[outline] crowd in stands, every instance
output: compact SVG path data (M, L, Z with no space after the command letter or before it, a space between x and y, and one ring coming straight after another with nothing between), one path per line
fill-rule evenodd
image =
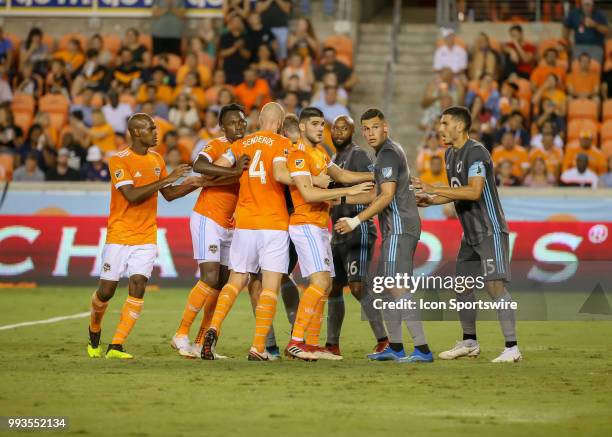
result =
M480 33L471 46L467 46L450 28L444 28L432 63L436 74L425 90L422 102L424 112L420 126L426 133L417 162L418 171L427 179L437 175L431 172L440 166L431 162L437 157L444 159L444 148L437 140L437 125L440 112L450 105L463 105L470 108L473 117L470 136L482 142L491 153L496 170L496 181L501 186L517 186L540 187L565 186L612 187L612 39L608 39L608 24L605 14L595 7L593 0L582 0L581 4L570 11L563 21L563 31L559 38L545 39L538 42L526 40L521 24L510 24L507 41L495 41L485 33Z
M269 0L256 3L242 0L224 2L224 18L200 20L194 33L187 35L180 1L169 11L163 11L164 2L155 0L150 34L143 34L134 28L127 29L123 35L67 33L55 38L40 28L33 28L25 35L8 34L0 26L0 180L11 178L16 181L71 180L109 181L107 162L110 156L130 144L126 121L133 112L143 112L152 116L157 126L159 145L154 149L163 155L169 167L191 162L208 141L222 135L218 122L219 108L234 101L246 107L250 132L256 128L258 109L268 102L277 100L289 112L298 114L304 106L313 105L323 110L328 121L341 114L347 114L349 93L356 81L352 68L352 41L346 36L334 35L324 41L318 38L310 21L304 17L293 17L289 0Z

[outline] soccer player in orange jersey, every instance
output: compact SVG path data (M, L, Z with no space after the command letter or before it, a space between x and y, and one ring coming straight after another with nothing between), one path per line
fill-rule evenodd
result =
M202 336L210 322L220 289L227 281L229 274L228 263L234 225L233 215L238 197L239 186L238 179L248 162L246 155L236 166L229 168L217 166L213 164L236 141L244 137L247 124L244 110L237 104L223 106L218 117L225 136L211 141L203 148L194 164L194 171L209 176L226 179L227 184L203 188L194 207L190 220L190 226L194 255L199 267L200 278L189 294L180 325L171 342L172 347L176 349L180 355L191 358L200 356ZM191 326L198 313L204 308L204 318L194 346L191 345L188 335Z
M89 336L88 355L93 358L101 357L100 342L102 320L110 299L114 296L120 277L126 274L129 278L129 294L122 309L119 323L106 353L106 358L130 359L134 357L124 351L123 344L134 326L142 311L145 286L151 274L157 254L157 192L161 192L165 199L170 201L183 196L195 190L199 186L191 184L193 178L178 186L170 186L176 181L190 171L190 165L181 164L171 174L167 174L164 160L158 153L148 150L157 144L157 132L155 124L151 117L138 112L128 119L128 129L132 139L132 146L112 157L109 164L112 179L110 211L106 241L102 256L102 268L98 289L92 294Z
M323 113L318 108L308 107L300 113L299 125L301 136L299 144L290 151L287 161L287 166L294 183L290 190L295 210L290 219L289 232L291 239L295 245L302 275L309 278L309 284L300 301L291 339L285 350L285 355L289 357L308 360L315 359L343 359L338 355L334 354L319 346L319 334L324 306L331 289L334 270L330 238L328 227L329 215L329 201L346 196L355 195L367 192L373 188L373 174L368 172L352 172L341 169L332 162L330 157L321 146L325 124ZM311 178L325 172L339 182L356 185L331 189L322 189L314 186Z

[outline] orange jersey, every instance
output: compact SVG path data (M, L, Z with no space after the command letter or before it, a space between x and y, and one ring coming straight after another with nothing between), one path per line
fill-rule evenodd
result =
M233 215L238 200L239 184L236 183L231 185L203 188L200 193L193 210L198 213L211 219L221 226L227 228L232 228L234 225ZM231 144L224 136L210 141L199 154L205 157L212 163L222 156Z
M579 145L567 147L562 166L562 172L576 166L576 156L581 153L587 155L589 159L588 164L588 168L600 176L605 173L607 169L607 163L605 155L599 150L593 146L586 150L581 148Z
M156 244L157 238L157 192L139 204L130 204L119 190L120 187L125 185L144 186L158 181L167 175L166 167L163 158L156 152L148 151L146 155L138 155L128 148L110 158L109 166L112 184L110 210L106 242L108 244L135 245Z
M498 166L502 161L507 160L511 162L513 166L512 170L512 174L518 178L522 177L524 172L529 168L529 161L528 152L522 146L516 145L511 150L507 150L502 146L498 146L493 149L492 158L495 166Z
M301 143L292 148L287 159L287 166L292 177L297 176L316 176L326 171L331 162L330 158L326 151L319 145L314 147L305 145ZM326 229L329 217L329 206L327 202L323 202L307 203L303 198L297 187L291 186L290 191L294 207L294 211L290 218L290 224L295 225L312 224Z
M235 213L236 227L242 229L277 230L288 230L289 219L284 194L284 185L273 178L273 163L279 161L286 161L288 152L291 146L290 140L277 134L264 131L258 131L243 138L233 143L228 150L225 155L231 162L235 162L241 155L248 155L250 159L250 165L248 171L243 172L239 180L240 188Z

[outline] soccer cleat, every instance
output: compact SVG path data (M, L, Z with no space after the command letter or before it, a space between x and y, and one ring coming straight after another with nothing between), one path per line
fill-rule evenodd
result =
M389 341L387 340L389 339L378 342L377 344L373 350L374 353L379 353L389 346Z
M308 350L318 359L327 360L338 361L344 358L340 355L336 355L332 353L325 348L321 347L317 345L306 345Z
M196 357L201 357L202 345L203 344L199 344L195 343L192 346L192 351L191 349L192 354ZM228 359L229 357L213 352L215 361L216 360L221 360Z
M367 355L369 359L377 361L396 361L406 357L405 352L403 348L399 351L395 351L388 345L384 350L380 352Z
M438 355L440 359L446 360L450 360L455 359L466 356L469 357L477 357L480 353L479 343L475 340L464 340L460 341L457 341L454 347L449 350L442 352Z
M315 355L310 352L308 348L303 341L299 342L292 339L287 346L284 352L285 356L291 359L297 359L307 361L316 361L317 359Z
M105 357L107 359L133 359L132 355L124 351L123 346L116 344L109 344Z
M522 356L517 345L509 348L505 348L503 352L496 358L491 362L495 363L518 362L522 360Z
M247 357L248 361L270 361L270 356L266 349L264 349L264 351L260 353L256 348L252 346L249 351L249 353Z
M266 351L268 354L269 358L267 358L271 361L281 360L281 356L280 351L277 345L273 345L275 346L268 346L266 347Z
M89 340L87 350L88 356L91 358L101 358L102 353L99 344L100 343L101 331L95 333L89 330Z
M172 339L170 344L173 349L177 350L178 354L186 358L195 358L200 355L194 355L194 351L190 341L187 336L181 336L173 335Z
M326 343L325 349L330 353L335 355L338 356L342 357L342 355L338 344L334 344Z
M215 360L214 348L216 344L218 339L217 332L213 329L208 329L204 336L204 340L201 352L201 358L205 360Z
M434 361L432 352L424 353L415 348L411 355L402 358L397 361L403 363L411 363L426 362L430 363Z

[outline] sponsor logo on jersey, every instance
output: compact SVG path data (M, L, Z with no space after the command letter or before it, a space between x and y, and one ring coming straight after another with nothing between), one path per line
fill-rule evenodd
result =
M300 169L304 167L304 159L297 159L296 158L295 163L296 168Z
M218 246L215 244L210 244L208 250L213 254L215 254L218 250Z
M392 173L392 167L383 167L381 171L382 175L384 178L388 178L391 177Z
M122 169L117 169L115 172L115 178L118 180L122 179L124 175L124 173Z

